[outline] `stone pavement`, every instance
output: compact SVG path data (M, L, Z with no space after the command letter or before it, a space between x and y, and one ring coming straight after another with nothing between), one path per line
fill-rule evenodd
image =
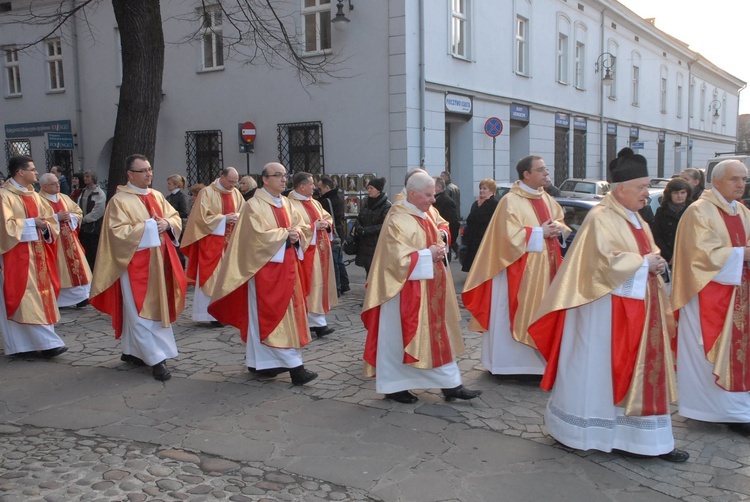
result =
M692 453L686 464L630 459L613 454L570 451L547 436L542 417L548 396L533 383L494 378L479 365L481 336L464 329L467 352L459 361L466 386L485 390L481 398L468 402L443 402L436 388L417 392L421 400L415 406L388 402L374 391L374 381L363 377L361 357L365 335L358 313L364 294L362 269L350 265L352 289L328 318L336 333L314 341L302 352L306 365L321 377L304 387L292 387L288 375L266 380L249 373L244 365L244 348L234 328L215 329L189 321L189 310L174 325L180 355L168 364L174 378L163 384L152 379L149 370L123 364L107 318L90 307L81 310L65 309L57 330L71 350L51 361L0 356L0 501L143 500L425 500L549 500L634 501L729 501L750 499L750 442L718 425L695 422L672 415L677 445ZM462 291L464 276L453 263L456 291ZM463 328L469 320L464 309Z

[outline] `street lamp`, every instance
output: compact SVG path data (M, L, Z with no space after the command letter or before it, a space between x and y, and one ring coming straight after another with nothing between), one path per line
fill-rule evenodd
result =
M709 113L713 108L714 112L712 117L713 121L717 121L720 116L718 111L721 107L721 103L720 101L715 99L710 102L708 108Z
M337 12L335 16L331 21L334 27L340 30L344 29L350 21L345 15L343 11L344 4L344 0L337 0ZM353 10L352 0L348 0L349 11Z
M599 73L600 69L604 69L604 74L601 79L603 84L606 86L610 86L614 81L611 71L614 61L614 56L608 52L603 52L597 59L595 65L595 73Z

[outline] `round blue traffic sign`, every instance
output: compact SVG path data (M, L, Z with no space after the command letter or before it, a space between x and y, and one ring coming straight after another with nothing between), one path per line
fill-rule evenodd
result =
M484 128L486 134L491 137L497 137L502 133L503 129L503 124L501 120L497 117L489 117L485 123Z

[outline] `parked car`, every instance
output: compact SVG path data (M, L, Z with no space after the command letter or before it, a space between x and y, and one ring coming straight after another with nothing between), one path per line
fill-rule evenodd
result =
M665 188L667 184L671 179L672 178L652 178L649 183L651 188ZM675 177L679 177L679 174L673 176L673 178Z
M733 159L738 160L744 163L750 171L750 152L728 152L726 153L717 153L715 158L708 160L705 172L706 178L706 188L712 188L712 177L714 168L720 161ZM750 179L748 179L745 186L745 190L741 202L750 208Z
M561 205L564 212L564 219L565 223L572 231L570 235L566 238L566 246L561 250L564 257L571 245L577 232L582 224L586 216L590 210L600 203L600 199L587 199L564 197L556 197L555 200Z
M495 196L496 196L497 200L499 200L510 191L514 183L500 182L502 183L497 183L497 188Z
M610 190L610 182L594 179L569 178L562 183L559 188L561 197L585 199L602 199Z

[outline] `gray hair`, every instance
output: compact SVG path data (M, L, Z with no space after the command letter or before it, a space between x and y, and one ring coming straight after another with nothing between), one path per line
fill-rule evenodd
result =
M39 181L41 185L47 184L50 183L57 183L58 179L56 175L52 173L45 173L39 177Z
M747 173L747 168L742 161L735 159L729 159L720 162L714 167L712 175L712 179L721 179L724 177L725 171L727 167L733 164L737 164L743 167Z
M439 177L435 177L435 185L437 190L438 188L440 192L444 191L446 185L445 180Z
M413 173L409 178L406 185L407 191L410 190L418 191L423 190L433 185L434 185L435 181L427 172L423 171Z

